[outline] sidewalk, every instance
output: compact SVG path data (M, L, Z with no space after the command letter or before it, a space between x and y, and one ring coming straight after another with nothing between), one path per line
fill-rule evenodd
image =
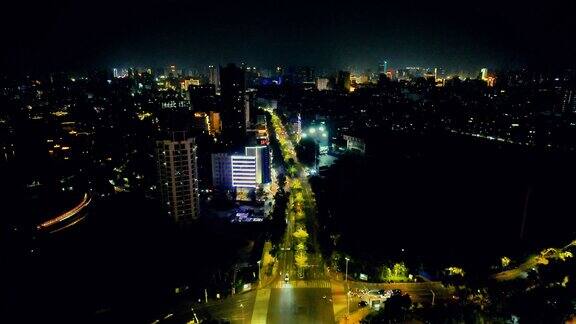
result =
M408 293L412 299L413 302L431 302L433 296L432 291L434 291L435 300L450 299L453 293L452 289L443 286L441 282L436 281L414 282L381 283L357 281L350 278L348 280L351 289L359 288L376 289L383 289L388 290L399 289L404 293ZM340 273L330 272L330 278L333 284L338 283L344 285L344 276Z
M337 282L331 279L331 285L333 304L333 309L336 321L338 321L338 316L341 314L346 312L347 303L346 298L346 293L344 285L342 282Z
M268 286L274 282L277 276L276 275L278 265L278 261L276 260L270 263L263 263L261 266L260 280L259 289L264 288ZM270 241L266 241L263 248L261 260L266 261L265 255L269 253L272 249L272 245ZM266 269L272 264L272 270L270 275L268 275Z
M346 316L342 317L338 322L338 320L336 321L340 324L347 324L360 323L360 321L370 313L370 308L366 307L358 310L352 313L346 319Z

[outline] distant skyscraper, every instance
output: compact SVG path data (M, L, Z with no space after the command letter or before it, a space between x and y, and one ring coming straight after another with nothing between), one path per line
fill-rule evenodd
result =
M116 68L113 68L112 70L114 79L115 78L124 78L128 76L129 76L129 70L125 68L120 69Z
M193 116L192 123L192 128L203 132L210 133L210 129L209 116L207 113L203 112L195 112Z
M339 71L337 77L336 83L339 90L350 91L351 89L351 75L349 71Z
M436 79L436 72L435 74L434 70L427 70L424 74L424 78L428 81L432 83L435 83Z
M209 125L210 123L209 133L214 136L214 135L218 135L221 133L222 129L222 125L219 112L211 111L209 113Z
M192 111L198 112L199 111L207 111L214 110L216 103L216 96L215 85L211 84L207 84L203 85L189 85L188 90L190 100L190 104Z
M244 128L247 130L252 128L256 121L256 114L257 110L255 106L255 102L256 92L254 89L249 89L245 91L244 98L244 109L243 113L244 119Z
M316 81L316 86L317 90L321 91L326 90L328 90L328 86L329 82L328 78L317 78Z
M486 68L482 68L481 71L481 79L485 81L489 80L488 79L488 69Z
M156 146L161 198L164 206L175 221L179 223L187 223L198 218L199 214L199 197L197 165L196 146L193 138L187 138L184 132L174 132L170 140L165 140L157 141Z
M245 88L245 75L242 69L233 64L229 64L225 67L220 67L220 82L221 94L223 105L223 118L224 128L239 130L246 130L246 119Z
M369 79L367 74L359 74L357 75L352 75L351 77L353 86L355 85L364 84L368 83Z
M378 73L381 74L386 74L388 70L388 62L385 60L379 64Z
M187 89L191 86L199 86L200 84L200 80L189 77L188 77L180 82L181 90L185 92L189 90Z
M314 83L314 68L307 66L303 66L295 67L291 66L286 69L282 75L283 81L291 84L295 84Z
M257 86L259 79L260 75L256 68L257 67L253 67L245 66L247 67L243 67L243 69L245 76L245 84L246 88L253 88Z
M171 65L167 68L166 73L166 75L172 77L178 77L180 74L180 70L177 69L175 65Z
M307 83L314 82L314 69L310 67L306 66L302 67L299 67L296 71L296 77L298 82L301 83Z
M276 67L274 72L276 76L282 76L282 75L284 71L284 69L280 66L278 66Z
M215 86L216 91L219 90L220 82L220 77L218 67L217 67L213 65L209 65L208 70L209 68L209 76L208 74L209 79L209 83Z

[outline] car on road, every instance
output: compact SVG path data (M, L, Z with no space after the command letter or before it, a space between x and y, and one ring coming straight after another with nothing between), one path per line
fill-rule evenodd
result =
M289 275L287 274L286 273L284 279L285 283L288 283L289 281Z

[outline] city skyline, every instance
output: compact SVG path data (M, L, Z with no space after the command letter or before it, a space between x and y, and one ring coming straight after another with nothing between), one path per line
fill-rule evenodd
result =
M558 72L477 70L475 78L451 78L440 69L393 69L393 62L383 61L375 74L361 75L335 70L326 77L316 77L314 68L276 69L261 77L253 67L234 65L210 67L198 78L174 65L159 69L117 69L92 73L48 73L37 77L1 78L0 147L1 197L7 197L0 228L7 236L1 252L7 259L11 318L29 323L40 319L65 323L211 323L211 319L229 319L231 323L332 323L365 317L369 323L380 323L382 318L410 317L434 323L464 315L486 320L542 317L559 320L574 317L574 286L569 277L574 268L573 197L575 193L576 110L574 70ZM560 306L550 309L540 306L550 302Z
M3 266L4 322L13 323L275 324L414 323L576 323L576 203L576 65L574 3L566 4L555 0L533 4L487 0L479 2L406 0L401 2L257 1L244 2L165 0L87 1L24 0L7 5L0 23L0 32L9 48L0 54L0 258Z

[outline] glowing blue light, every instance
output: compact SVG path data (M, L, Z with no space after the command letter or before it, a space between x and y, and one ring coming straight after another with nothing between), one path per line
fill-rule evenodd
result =
M309 129L309 131L312 135L313 134L316 132L316 129L312 127L312 128Z

